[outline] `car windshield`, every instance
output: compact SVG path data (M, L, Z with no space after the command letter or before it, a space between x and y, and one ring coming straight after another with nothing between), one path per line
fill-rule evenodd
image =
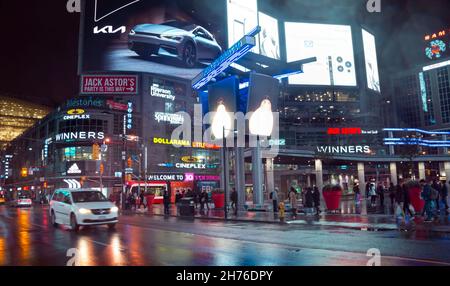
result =
M27 196L19 196L18 199L28 199L31 197Z
M84 191L82 192L72 192L73 201L76 203L96 202L102 202L107 201L103 194L97 191Z
M188 31L192 31L196 26L196 25L185 22L179 21L169 21L161 24L161 25L170 26L175 28L182 29Z

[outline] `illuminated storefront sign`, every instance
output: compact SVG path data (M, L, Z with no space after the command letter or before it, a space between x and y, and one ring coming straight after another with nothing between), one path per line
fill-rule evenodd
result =
M195 175L195 177L194 177L196 181L219 181L221 180L220 176L208 175Z
M205 160L203 159L205 158L200 157L190 156L185 156L181 158L181 161L185 163L199 163Z
M63 118L63 120L77 120L77 119L81 120L90 119L90 115L85 114L85 110L81 109L72 109L67 112L67 116L66 114Z
M162 174L151 174L148 176L148 180L151 181L176 181L180 182L185 181L185 175L183 174L166 174L160 173Z
M448 35L450 35L450 28L446 29L439 31L435 33L425 35L424 38L425 41L428 41L444 37Z
M126 126L128 130L132 129L133 127L133 104L130 100L127 104L127 119Z
M55 136L55 141L60 142L58 141L78 140L103 140L105 137L104 132L70 132L66 133L62 133Z
M67 170L67 174L70 175L78 175L82 174L82 170L79 168L78 163L70 163L70 165L68 166L70 166Z
M364 130L361 128L328 128L327 133L329 135L375 135L379 133L378 130Z
M150 88L150 93L152 97L157 97L169 100L174 101L176 97L174 94L173 90L163 87L158 84L154 83Z
M327 154L367 154L371 153L370 147L368 146L318 146L316 150L320 153Z
M130 75L83 75L81 78L82 85L81 88L81 94L100 94L105 95L112 94L116 95L119 94L137 94L138 90L137 88L138 84L138 76Z
M102 108L105 106L105 102L103 99L92 97L88 97L84 98L80 98L72 99L67 101L66 106L68 108L76 108L80 107L85 108Z
M286 146L286 140L284 139L270 139L269 141L269 145L272 146Z
M157 137L153 138L153 142L154 144L167 145L183 146L187 147L191 146L190 141L184 140L174 140L163 138L155 138Z
M221 148L215 144L211 144L202 142L195 142L191 143L189 140L173 140L171 139L154 137L153 139L153 143L155 144L164 145L170 145L188 147L196 148L201 149L217 150Z
M182 124L184 123L184 119L182 115L178 114L174 114L159 112L155 112L155 119L158 123L163 122L167 122L171 124L177 125L178 124Z
M192 163L160 163L162 164L158 164L158 167L170 168L183 169L198 169L202 170L209 169L215 169L219 166L212 164Z
M447 51L450 47L450 29L445 29L434 33L425 35L424 38L425 42L427 42L427 46L425 48L425 54L429 60L438 59L444 56Z
M106 103L110 109L114 110L123 111L127 111L128 109L128 105L126 104L116 102L112 100L107 100Z

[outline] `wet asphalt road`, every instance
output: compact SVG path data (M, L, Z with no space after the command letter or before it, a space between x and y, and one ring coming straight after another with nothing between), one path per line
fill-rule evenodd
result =
M50 219L45 208L37 207L30 209L14 209L0 206L0 265L65 266L70 259L67 255L69 249L76 249L79 265L87 266L96 265L109 266L124 265L165 266L269 266L275 265L286 266L335 265L365 265L369 259L366 255L368 249L375 248L381 249L381 265L428 265L433 266L450 265L450 245L449 236L424 233L415 233L407 234L394 231L380 232L369 232L331 227L279 225L255 223L226 223L215 221L190 221L173 218L151 217L137 215L121 217L121 221L115 231L110 231L105 227L94 227L82 229L77 234L62 227L56 229L50 225Z

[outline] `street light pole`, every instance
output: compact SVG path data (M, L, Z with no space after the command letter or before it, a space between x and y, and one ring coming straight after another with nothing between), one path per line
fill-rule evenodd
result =
M227 198L228 194L227 189L228 189L227 174L227 167L226 150L225 146L226 146L225 130L225 126L223 126L223 158L224 178L224 193L225 191L224 198L224 204L225 204L224 208L225 220L229 219L228 218L228 202Z

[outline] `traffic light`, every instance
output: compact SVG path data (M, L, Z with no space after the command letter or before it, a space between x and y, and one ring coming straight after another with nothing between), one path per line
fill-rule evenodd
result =
M21 176L23 177L27 177L28 175L28 169L26 168L22 168L21 171Z
M128 168L132 168L132 160L130 156L127 161L127 166Z
M44 189L48 188L48 183L45 181L44 180L43 187Z
M132 180L132 175L131 174L127 174L126 176L126 180L127 182L131 182Z
M100 160L100 147L97 143L92 146L92 160Z
M100 165L100 170L99 170L101 175L105 174L104 173L104 165L102 162Z

